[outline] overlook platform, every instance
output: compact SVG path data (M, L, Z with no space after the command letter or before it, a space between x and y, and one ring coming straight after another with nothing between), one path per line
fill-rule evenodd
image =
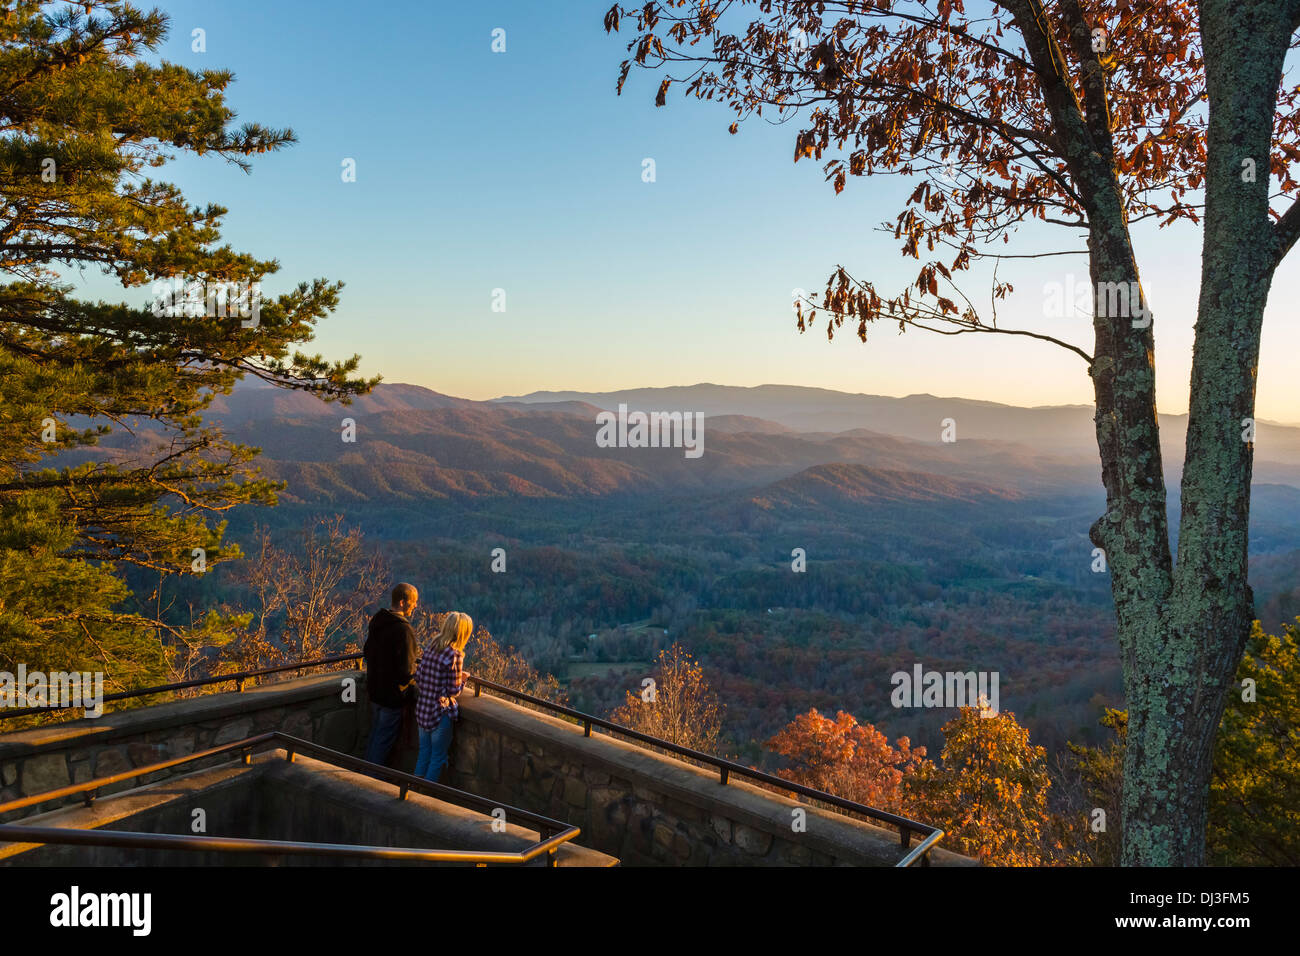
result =
M518 853L569 826L581 831L554 848L550 863L567 866L652 865L745 866L839 865L892 866L913 860L906 831L823 808L722 773L592 729L569 714L553 716L497 696L462 694L461 715L443 784L464 793L444 800L402 784L359 758L369 731L363 672L335 671L299 679L128 710L0 736L0 841L4 825L191 835L195 809L204 810L208 836L298 843ZM218 848L121 847L0 842L0 865L141 865L194 863L341 863L342 859L294 851L235 854ZM289 736L303 743L291 764L282 741L263 741L245 764L232 749L270 732ZM934 846L922 849L932 865L975 866L976 861ZM493 827L492 805L507 807L534 822ZM89 807L85 793L58 793L105 777ZM411 770L414 753L398 753L399 769ZM310 754L308 741L329 751Z

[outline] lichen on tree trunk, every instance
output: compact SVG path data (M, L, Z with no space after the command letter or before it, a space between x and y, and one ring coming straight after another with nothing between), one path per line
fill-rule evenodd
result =
M1253 413L1262 316L1274 270L1286 251L1268 217L1269 160L1274 111L1284 57L1300 13L1295 0L1205 0L1200 5L1209 105L1203 262L1191 381L1177 561L1170 569L1160 481L1158 436L1140 407L1155 391L1135 353L1150 348L1149 332L1126 339L1120 325L1097 318L1098 358L1112 356L1093 367L1098 401L1097 432L1108 496L1107 514L1094 528L1094 539L1108 551L1124 667L1129 716L1124 776L1124 864L1129 865L1202 865L1209 779L1215 735L1255 612L1247 575ZM1093 218L1093 281L1123 272L1123 248L1109 215L1110 230Z

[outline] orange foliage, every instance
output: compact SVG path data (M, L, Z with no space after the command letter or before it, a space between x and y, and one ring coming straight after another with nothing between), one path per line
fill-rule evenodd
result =
M1047 800L1050 787L1044 748L1030 744L1029 735L1009 711L983 718L976 708L962 708L943 728L945 744L939 764L926 759L925 747L912 748L907 737L900 737L892 748L886 737L870 724L859 724L851 714L840 711L833 720L814 709L798 717L767 743L767 748L791 761L793 766L779 774L786 779L874 807L908 815L946 830L941 846L993 865L1037 865L1075 861L1062 844L1059 822L1048 811Z
M945 743L940 763L923 765L906 783L912 806L920 819L943 827L947 831L942 845L994 865L1031 866L1052 863L1062 848L1054 843L1054 822L1047 808L1050 785L1044 748L1030 744L1028 731L1019 725L1011 711L983 717L976 708L966 707L944 726Z
M869 724L859 724L851 714L839 710L834 720L822 715L815 708L800 716L767 742L767 748L789 759L794 766L779 773L786 779L871 806L896 812L903 810L906 802L902 786L904 776L924 763L925 747L911 748L908 737L900 737L892 748L886 737Z

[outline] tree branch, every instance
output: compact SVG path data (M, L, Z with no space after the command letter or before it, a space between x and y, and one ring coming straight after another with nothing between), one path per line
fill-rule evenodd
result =
M920 329L943 335L957 335L972 332L979 332L1026 336L1054 344L1078 355L1091 367L1094 358L1079 347L1051 336L1026 330L1018 330L999 328L983 325L972 326L948 330L938 329L923 324L913 319L907 319L906 323Z
M1276 245L1275 260L1275 268L1284 259L1300 238L1300 200L1295 200L1273 228L1273 234Z

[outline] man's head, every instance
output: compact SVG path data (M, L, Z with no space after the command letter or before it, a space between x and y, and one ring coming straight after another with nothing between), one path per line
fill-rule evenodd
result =
M404 616L409 616L415 608L418 601L418 591L413 585L404 582L396 585L392 592L391 606L393 610Z

